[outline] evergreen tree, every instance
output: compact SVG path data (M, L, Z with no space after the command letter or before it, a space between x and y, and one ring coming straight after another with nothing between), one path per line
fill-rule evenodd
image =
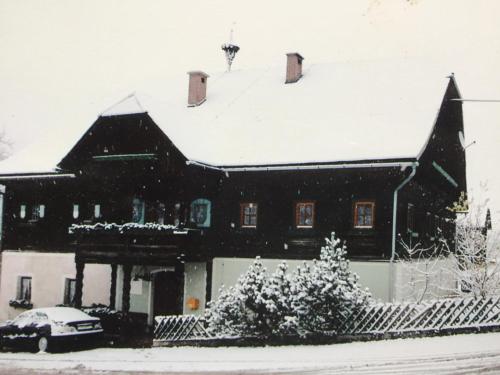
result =
M331 239L326 239L326 245L321 250L320 260L313 262L311 266L306 264L298 268L292 280L291 295L291 304L297 320L297 333L336 331L344 321L356 311L367 303L370 297L368 293L358 286L358 276L349 270L349 262L346 258L346 248L332 232Z
M346 259L346 250L333 233L331 239L326 239L326 246L321 249L320 261L314 260L312 264L305 262L292 275L288 274L288 265L284 262L279 264L274 274L269 277L259 256L239 280L235 286L221 293L218 299L209 305L206 315L209 330L219 336L261 336L266 337L297 333L301 335L314 332L336 331L345 320L368 302L369 294L357 285L358 277L349 271L349 263Z

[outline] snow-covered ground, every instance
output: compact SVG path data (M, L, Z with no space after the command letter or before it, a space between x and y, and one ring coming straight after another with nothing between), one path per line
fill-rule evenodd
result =
M256 348L195 348L189 347L138 349L116 349L104 348L77 352L54 354L0 353L0 373L11 373L20 370L37 370L43 372L53 369L59 373L89 373L93 371L102 372L159 372L192 373L201 372L222 373L290 373L301 374L305 373L338 374L349 372L361 374L388 373L453 373L500 372L500 333L487 333L428 338L390 340L384 341L315 346L262 347Z

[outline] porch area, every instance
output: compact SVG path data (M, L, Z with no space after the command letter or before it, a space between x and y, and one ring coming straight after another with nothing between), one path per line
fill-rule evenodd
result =
M103 288L109 288L109 308L124 313L143 314L147 320L147 324L151 327L155 316L174 315L186 313L201 313L210 292L211 267L194 250L201 236L199 231L192 229L181 229L169 226L149 225L121 225L98 224L70 230L73 240L72 244L75 250L75 264L76 268L74 302L75 307L81 307L85 278L85 267L89 264L105 264L110 266L110 279L108 285L102 285Z

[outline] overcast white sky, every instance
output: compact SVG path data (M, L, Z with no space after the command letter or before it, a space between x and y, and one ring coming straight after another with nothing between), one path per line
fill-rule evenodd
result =
M225 70L225 61L219 45L228 40L230 27L234 27L235 42L242 47L233 65L233 69L284 64L285 52L298 51L306 58L305 63L385 59L421 58L449 66L449 71L454 72L464 97L476 99L500 99L500 28L498 24L500 0L408 0L310 1L230 0L151 1L114 0L59 1L0 0L0 124L18 149L41 136L48 125L68 126L87 118L89 127L101 111L138 87L142 81L173 75L185 74L188 70L199 69L209 72ZM487 181L496 219L500 216L500 175L497 162L500 158L500 103L464 103L466 141L477 141L468 150L469 190L477 191L478 181Z

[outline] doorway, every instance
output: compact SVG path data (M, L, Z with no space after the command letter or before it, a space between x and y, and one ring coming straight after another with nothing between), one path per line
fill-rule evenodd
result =
M153 316L168 315L177 315L182 314L184 281L184 272L176 268L175 270L158 272L154 274L153 312Z

